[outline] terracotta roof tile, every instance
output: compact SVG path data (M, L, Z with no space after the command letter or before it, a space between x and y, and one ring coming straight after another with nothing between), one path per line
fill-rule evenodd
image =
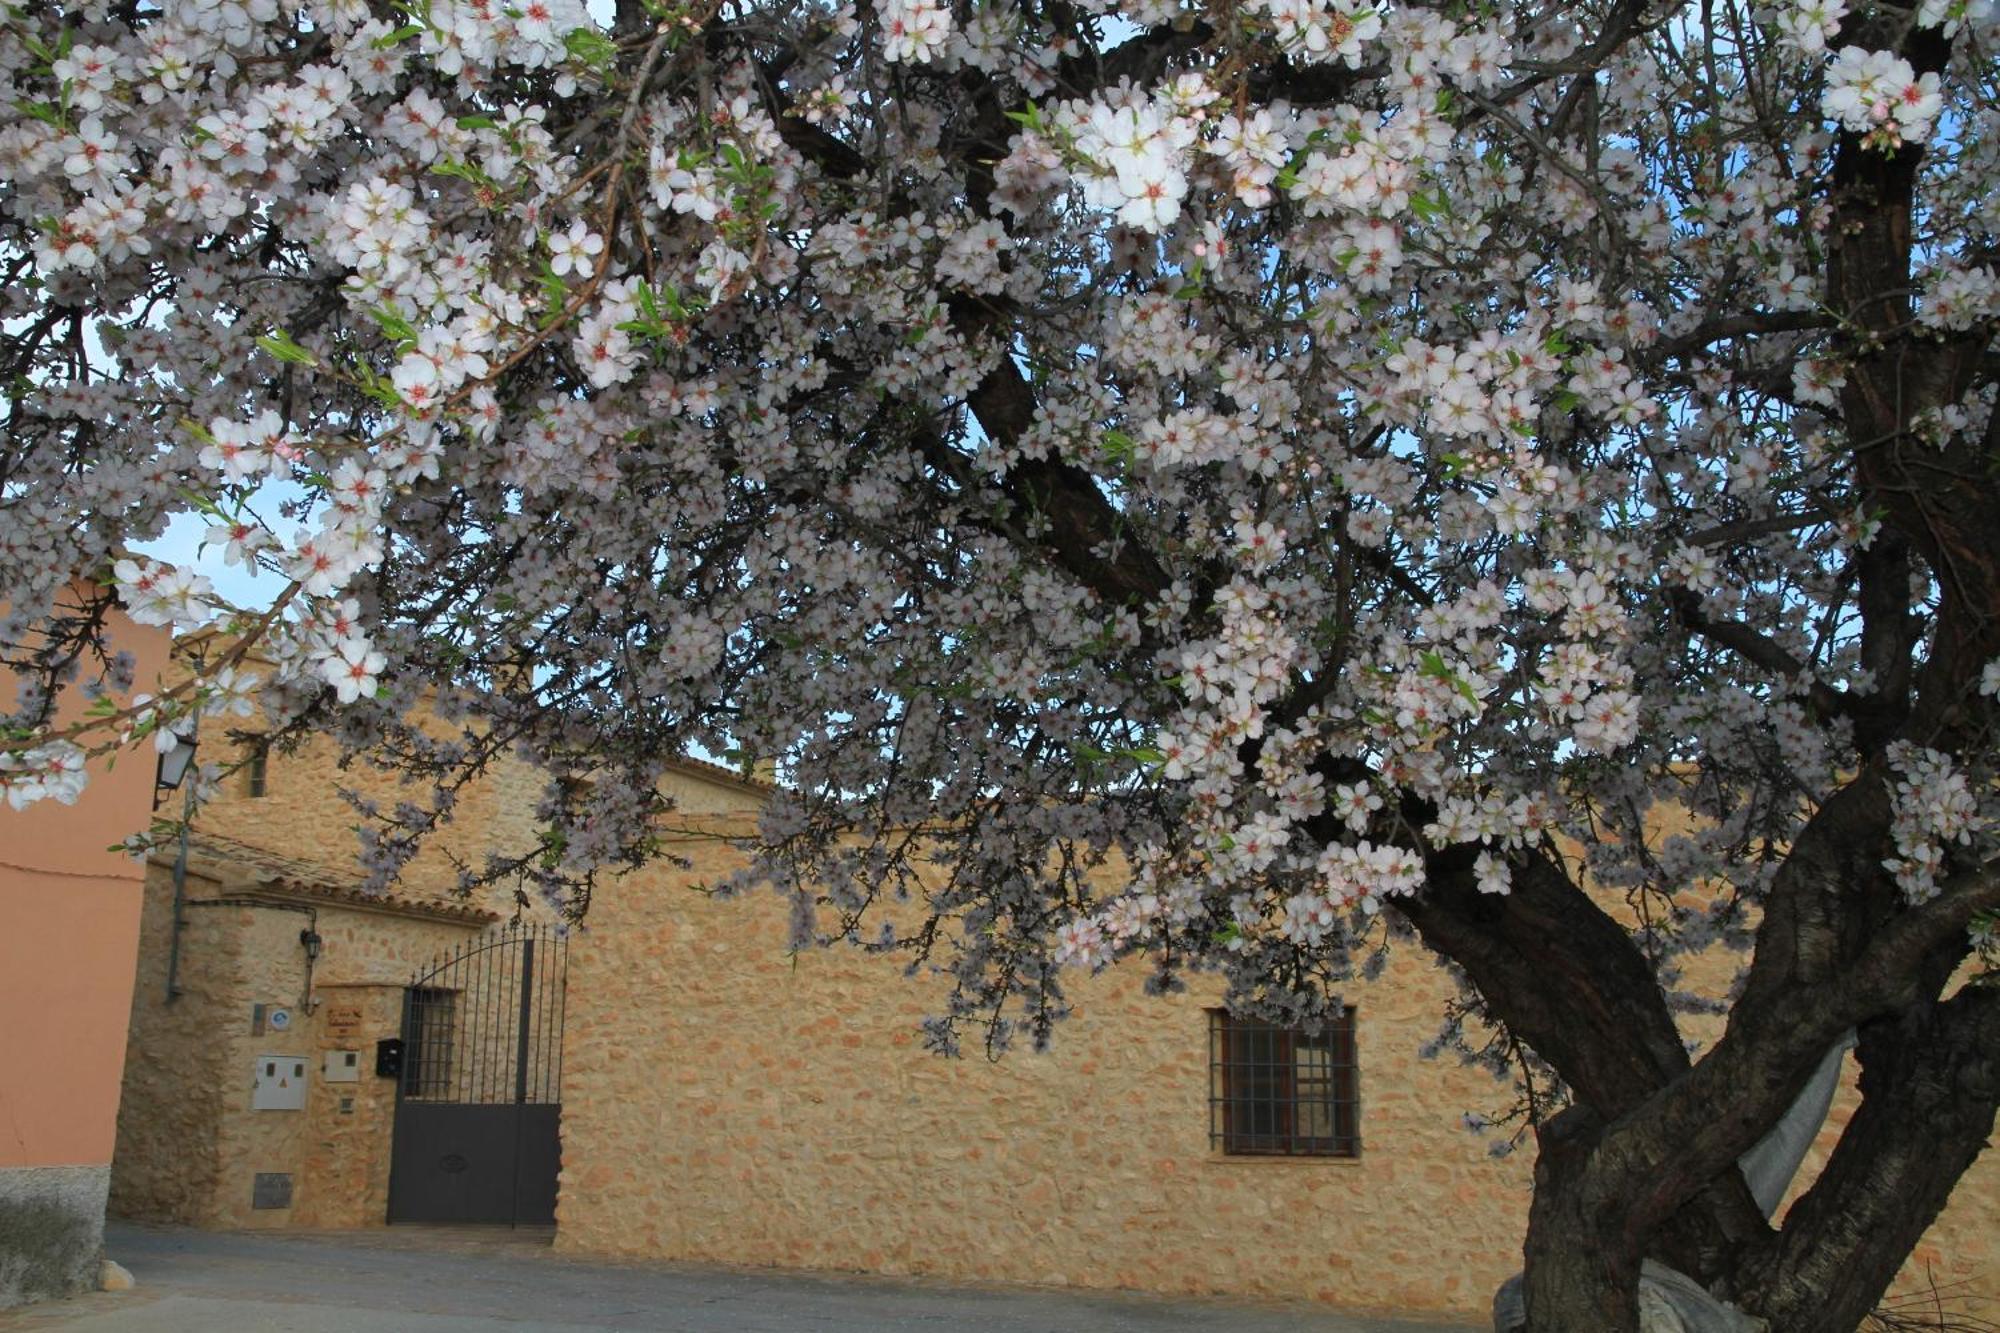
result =
M217 864L226 873L232 869L251 881L254 887L330 903L338 903L471 923L487 923L500 920L498 913L460 901L371 892L363 887L362 876L318 863L277 853L225 836L203 833L189 837L190 857ZM172 848L161 848L151 858L154 865L172 866Z

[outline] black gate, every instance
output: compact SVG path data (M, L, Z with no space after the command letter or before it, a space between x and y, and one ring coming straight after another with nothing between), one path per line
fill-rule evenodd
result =
M402 1031L404 1045L394 1124L388 1210L389 1222L553 1224L559 1154L560 1091L568 939L548 927L511 925L468 942L414 980L406 993Z

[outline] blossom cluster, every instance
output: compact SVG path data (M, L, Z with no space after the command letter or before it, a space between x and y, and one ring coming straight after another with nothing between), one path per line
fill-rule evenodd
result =
M1895 53L1848 46L1838 50L1828 71L1822 106L1826 116L1886 147L1926 141L1943 104L1939 76L1933 72L1918 76L1908 61Z
M87 783L86 752L79 746L70 741L57 740L23 751L0 751L0 791L10 808L19 810L41 800L51 800L67 805L76 803Z
M1643 949L1670 986L1677 956L1741 938L1725 902L1754 905L1816 800L1881 758L1860 699L1949 676L1965 731L1898 757L1897 833L1877 840L1913 902L1929 892L1986 784L1995 669L1887 670L1859 627L1886 598L1937 652L1956 608L1901 495L1855 461L1967 482L1992 420L2000 123L1986 110L1993 14L1983 0L1923 0L1909 32L1841 0L1800 0L1609 35L1577 8L1523 0L1456 9L1335 0L944 5L938 0L689 8L437 0L392 14L349 2L27 7L0 20L3 351L15 392L0 516L0 648L18 678L0 757L9 802L75 798L85 757L116 743L169 747L210 716L373 746L431 781L384 811L365 863L385 883L477 770L508 749L547 770L537 846L468 875L516 875L574 906L598 872L656 854L660 765L677 752L783 759L748 872L791 893L798 939L878 940L870 904L906 894L967 929L936 932L965 1020L1026 1004L1044 1028L1063 1007L1057 962L1091 967L1134 952L1223 973L1235 999L1288 1019L1370 965L1417 895L1514 894L1527 873L1573 873L1649 906ZM1856 438L1883 363L1838 290L1862 204L1836 185L1857 155L1914 144L1909 256L1868 309L1886 346L1942 371L1900 380L1893 419ZM75 578L150 625L224 630L194 681L134 681L93 665L98 607L64 609ZM1887 551L1910 566L1856 601L1853 570ZM102 700L74 739L51 722L72 687ZM1699 828L1662 841L1648 823L1672 799Z
M1893 834L1897 855L1883 862L1910 903L1921 903L1939 893L1937 877L1943 867L1948 843L1970 844L1986 827L1976 798L1965 776L1947 754L1899 741L1891 746L1887 759L1898 776L1891 796L1895 815Z

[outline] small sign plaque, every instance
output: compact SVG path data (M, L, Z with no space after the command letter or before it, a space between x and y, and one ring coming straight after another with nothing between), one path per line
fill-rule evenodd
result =
M325 1030L328 1037L343 1038L358 1035L362 1022L362 1010L359 1004L330 1004L326 1010Z

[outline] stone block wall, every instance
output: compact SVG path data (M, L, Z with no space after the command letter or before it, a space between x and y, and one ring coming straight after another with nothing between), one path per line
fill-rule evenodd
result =
M1528 1160L1491 1161L1486 1143L1458 1127L1463 1110L1492 1110L1505 1095L1486 1075L1416 1059L1415 1048L1437 1028L1444 979L1415 951L1405 951L1384 982L1357 992L1362 1148L1358 1159L1226 1157L1210 1145L1207 1004L1216 996L1145 997L1138 971L1120 968L1076 988L1075 1012L1050 1054L943 1061L920 1048L916 1025L942 992L930 978L904 978L894 961L843 951L787 955L785 905L774 898L715 903L685 886L723 870L728 852L690 843L691 872L646 872L602 896L573 948L558 1246L572 1251L1076 1286L1313 1299L1353 1307L1475 1312L1516 1265L1528 1197Z
M218 1186L217 1128L224 1083L229 1077L225 1036L235 1010L237 940L233 921L219 911L191 913L181 936L177 980L179 999L166 1001L172 938L173 895L170 871L153 866L145 882L138 960L108 1205L112 1215L149 1220L197 1222L209 1217ZM198 874L187 877L189 896L219 897L219 882Z
M386 1219L396 1082L373 1073L375 1042L399 1032L404 993L403 982L332 983L320 989L321 1009L315 1017L313 1052L309 1062L312 1075L300 1154L291 1159L296 1175L294 1202L285 1219L290 1225L317 1228L380 1226ZM327 1053L351 1050L359 1054L359 1076L354 1083L330 1082L321 1077ZM334 1025L330 1019L351 1017L356 1021Z
M1504 1105L1508 1092L1481 1074L1417 1059L1450 989L1419 949L1403 948L1381 982L1357 989L1362 1151L1358 1160L1228 1158L1209 1144L1206 992L1164 1000L1142 995L1134 968L1075 984L1076 1014L1049 1055L943 1062L919 1048L917 1020L938 1006L942 983L848 951L788 955L784 905L773 898L715 903L689 887L727 873L735 855L712 835L676 843L690 869L661 864L609 884L571 948L558 1245L584 1253L1192 1293L1223 1292L1475 1316L1518 1262L1534 1147L1496 1162L1459 1116ZM374 1038L395 1033L411 971L472 929L359 910L321 909L317 1009L282 1046L247 1036L248 1005L297 995L299 916L287 913L190 912L178 1008L159 1007L165 949L158 869L150 884L113 1210L215 1225L369 1226L385 1216L394 1085L368 1071L352 1086L319 1079L326 1049L359 1049L371 1067ZM211 829L337 867L352 864L354 814L334 793L330 746L271 759L269 795L218 804ZM1916 1254L1898 1290L2000 1291L2000 1165L1978 1164ZM473 857L530 833L540 779L505 764L466 794L449 846ZM247 1078L252 1055L295 1050L307 1056L312 1083L306 1112L249 1112ZM695 767L672 776L684 826L713 835L744 827L702 815L753 810L756 792ZM290 1210L250 1209L251 1179L260 1170L294 1174ZM1855 1103L1851 1080L1800 1177L1816 1174ZM450 877L430 858L404 886L413 895L445 893ZM1703 988L1725 986L1734 959L1698 963ZM333 1006L359 1015L350 1032L327 1029ZM1953 1302L1958 1311L2000 1317L2000 1303ZM1690 1022L1690 1038L1712 1040L1714 1027Z
M175 1001L165 999L172 902L171 871L156 864L148 877L139 985L135 999L111 1195L112 1212L133 1218L230 1227L378 1225L385 1217L395 1082L374 1075L374 1043L399 1032L404 988L418 969L479 930L479 922L437 921L375 908L269 900L250 905L201 905L244 889L223 879L190 875ZM256 1110L251 1106L255 1064L261 1056L291 1057L307 1064L306 1104L301 1110ZM259 1174L290 1177L290 1206L256 1207L255 1186ZM324 1072L327 1051L355 1051L360 1074L355 1082L327 1082ZM255 1005L288 1009L291 1021L284 1031L253 1031ZM310 922L323 941L308 997L302 931Z
M338 792L343 787L364 793L391 809L399 801L424 799L426 792L358 761L341 770L334 741L315 736L291 753L271 752L266 761L263 795L251 795L249 769L240 769L225 782L223 794L199 814L199 832L230 838L352 873L360 847L354 830L362 817ZM478 864L489 849L531 847L539 782L528 765L503 760L464 792L452 821L443 825L404 872L396 889L401 896L440 898L450 893L457 879L454 855ZM248 754L245 745L217 742L215 759L228 765Z
M188 881L175 1000L165 999L172 940L172 874L164 863L152 866L146 880L138 989L134 998L112 1193L112 1211L130 1217L232 1227L339 1226L380 1224L386 1212L396 1082L373 1074L375 1042L400 1032L404 989L419 970L476 934L483 923L424 914L431 905L465 906L452 895L454 854L477 864L489 850L518 851L532 840L542 778L526 764L503 760L463 793L457 815L396 886L400 907L287 892L270 867L229 860L232 842L318 872L333 884L358 878L354 811L336 792L344 784L391 802L413 794L362 764L339 770L332 742L316 738L293 753L268 756L262 795L251 794L248 770L238 771L197 822L197 838L209 841ZM673 770L665 786L687 811L750 810L762 799L755 788L697 764ZM305 1060L308 1102L300 1112L251 1109L252 1068L260 1055ZM514 1047L459 1053L455 1074L511 1085ZM327 1052L355 1051L362 1070L355 1083L329 1083L322 1077ZM253 1207L258 1175L290 1177L289 1207ZM252 1011L257 1004L290 1010L289 1029L253 1034ZM323 943L309 990L299 933L311 921ZM471 905L505 913L515 910L506 890L496 890ZM242 755L240 743L211 738L225 763ZM247 894L261 898L257 906L200 906Z
M263 795L251 795L251 770L242 766L224 783L222 794L200 813L199 831L273 849L331 868L353 868L359 846L354 829L361 817L339 793L340 787L360 791L390 809L401 800L427 801L428 793L360 760L339 768L337 744L315 736L290 753L271 752L265 762ZM401 876L396 891L404 897L444 899L456 885L459 862L480 866L489 852L515 855L534 847L539 823L534 816L547 779L538 769L511 756L503 756L460 792L451 821L442 824ZM751 810L762 800L757 789L712 766L691 762L669 768L660 786L683 814L698 816ZM247 758L251 746L217 738L212 755L204 741L204 759L232 766ZM488 891L480 904L507 914L514 910L504 891Z
M1072 989L1076 1012L1049 1054L944 1061L920 1049L917 1021L938 1006L943 983L847 950L788 955L785 904L773 897L717 903L689 887L726 870L731 853L712 842L688 842L689 870L649 869L600 896L572 952L558 1247L571 1252L1191 1294L1223 1293L1477 1318L1521 1260L1534 1145L1500 1161L1460 1125L1463 1112L1499 1109L1508 1093L1485 1075L1416 1055L1436 1029L1449 984L1418 947L1401 947L1381 980L1355 989L1362 1150L1357 1160L1229 1157L1209 1143L1206 991L1165 999L1142 995L1140 972L1117 967ZM1962 1295L2000 1292L2000 1167L1989 1157L1974 1168L1898 1283L1899 1294L1923 1290L1930 1274ZM1801 1173L1801 1186L1820 1168L1853 1104L1851 1085ZM1948 1308L1993 1317L2000 1302L1957 1299Z
M109 1166L82 1164L8 1167L0 1170L0 1309L39 1300L70 1295L95 1287L102 1253Z

